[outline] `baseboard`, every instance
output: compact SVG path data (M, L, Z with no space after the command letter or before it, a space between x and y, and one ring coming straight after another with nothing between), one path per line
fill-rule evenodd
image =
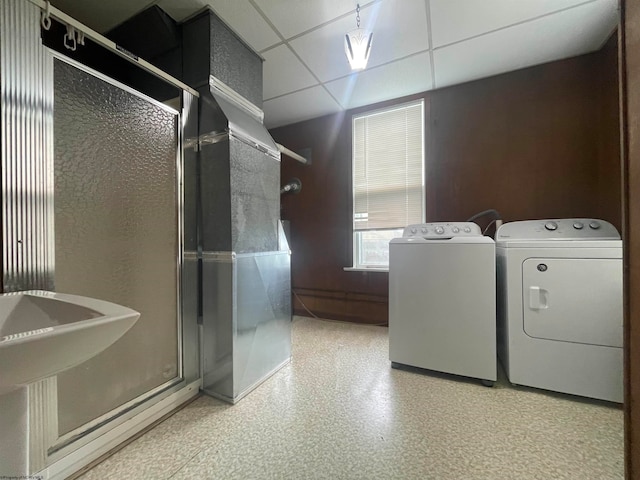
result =
M293 304L294 314L305 316L313 315L323 318L366 324L388 325L388 296L352 292L298 288L294 287Z

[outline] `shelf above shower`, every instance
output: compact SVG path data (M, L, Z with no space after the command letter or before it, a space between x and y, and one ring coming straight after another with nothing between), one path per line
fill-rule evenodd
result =
M111 345L129 330L141 315L133 310L113 303L81 296L42 291L25 291L0 295L0 396L24 385L52 376L77 365L96 355Z

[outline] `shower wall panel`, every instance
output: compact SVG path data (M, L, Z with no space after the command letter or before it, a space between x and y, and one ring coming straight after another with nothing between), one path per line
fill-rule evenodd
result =
M178 343L178 259L180 254L178 164L178 115L175 111L60 60L54 64L55 212L55 282L57 291L89 296L125 305L140 312L141 318L130 331L111 347L87 362L58 376L58 422L60 435L74 430L149 391L181 376Z
M9 292L32 289L53 289L54 264L53 253L53 177L52 172L53 152L52 148L53 60L40 43L40 12L38 8L21 0L1 0L0 5L0 167L2 174L2 291Z

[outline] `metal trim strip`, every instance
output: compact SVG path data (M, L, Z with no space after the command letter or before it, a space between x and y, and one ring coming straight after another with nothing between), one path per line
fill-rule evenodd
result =
M221 132L215 132L215 131L207 133L202 134L198 137L198 141L200 146L210 144L214 144L229 140L230 135L229 131L226 130Z
M273 150L269 148L263 144L256 141L252 136L245 135L238 131L231 130L229 133L229 137L240 141L261 152L267 155L277 161L281 161L280 153L279 150Z
M130 438L167 414L173 411L190 399L198 396L202 381L198 380L186 385L153 405L146 407L143 411L137 412L130 418L122 418L121 423L115 426L79 449L57 459L45 469L35 475L52 480L61 480L67 478Z
M53 460L53 456L64 449L65 453L60 454L63 456L67 454L67 446L72 451L91 441L94 436L100 436L103 432L103 427L107 429L111 428L112 423L125 415L130 411L148 402L154 397L168 391L176 391L186 382L181 378L175 378L133 399L119 407L91 421L64 435L57 438L55 444L49 446L47 453L49 459Z
M236 253L231 251L232 252L202 252L201 257L204 261L225 262L234 262L236 259Z
M274 250L276 251L258 252L238 253L231 251L207 252L201 252L201 258L206 261L222 262L235 261L240 258L248 258L266 256L280 255L285 254L289 255L291 250Z
M196 251L185 251L183 254L183 258L186 260L196 260L200 257L198 257L198 252Z
M284 254L288 255L290 254L290 250L277 250L275 251L259 252L255 252L236 254L236 258L247 258L278 255L282 255Z
M231 103L241 108L261 123L263 123L264 117L264 112L250 101L241 95L216 77L212 75L209 78L210 88L215 89L215 93L220 95Z

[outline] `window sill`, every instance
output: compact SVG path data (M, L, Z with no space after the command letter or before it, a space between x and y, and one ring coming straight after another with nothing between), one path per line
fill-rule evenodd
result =
M388 273L389 270L388 267L372 267L368 268L364 267L343 267L344 272L345 271L367 272L384 272Z

